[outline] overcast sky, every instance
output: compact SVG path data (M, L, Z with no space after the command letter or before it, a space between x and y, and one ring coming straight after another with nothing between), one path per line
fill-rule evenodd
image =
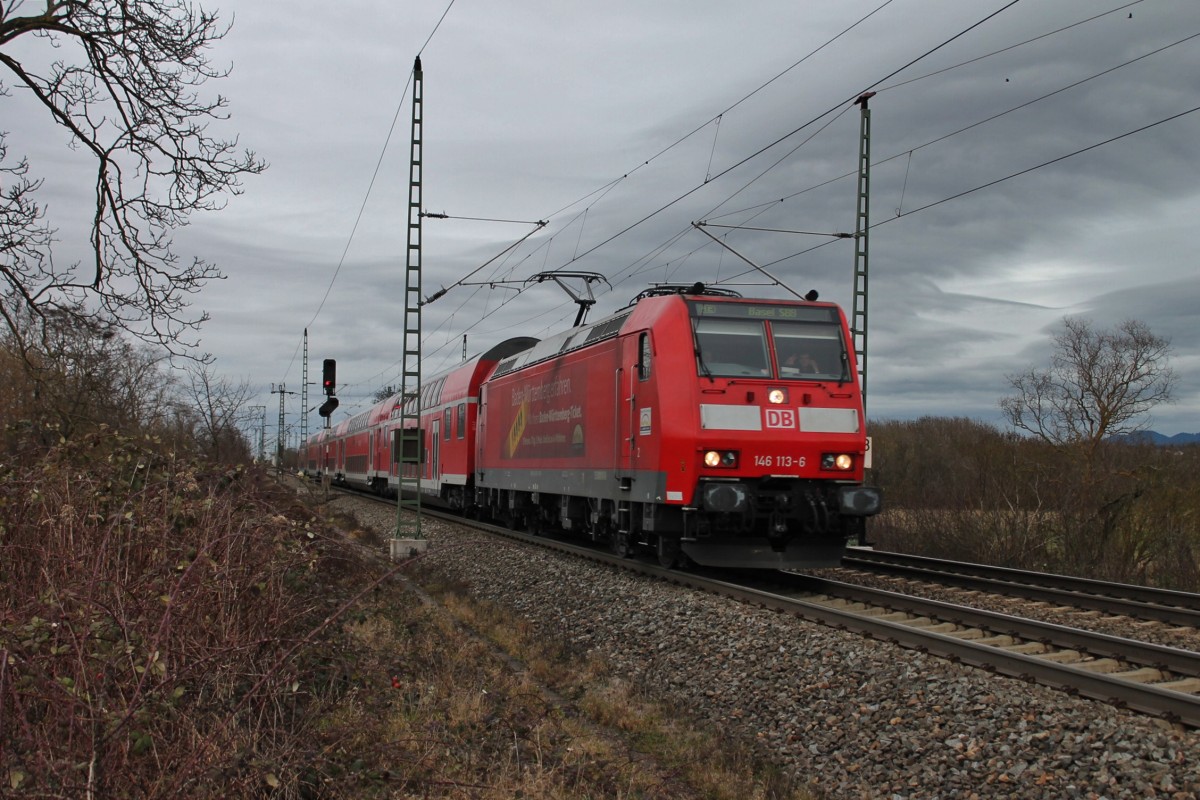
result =
M820 235L854 230L859 117L853 98L873 89L869 317L869 417L968 416L999 424L998 400L1011 390L1005 376L1048 363L1052 335L1066 315L1084 315L1103 328L1136 318L1173 342L1178 402L1155 409L1150 427L1167 434L1200 431L1200 289L1195 228L1200 209L1200 110L1200 59L1200 6L1195 0L1023 0L845 0L637 1L457 0L438 26L448 3L223 0L216 8L234 27L212 56L234 72L210 87L231 100L230 130L271 164L222 212L198 216L176 239L179 252L215 261L226 275L196 300L213 317L201 334L221 376L252 383L273 430L279 405L271 384L300 390L302 331L309 328L309 382L319 382L321 358L337 358L341 403L335 422L366 407L373 390L398 383L400 370L412 64L421 52L424 76L424 208L429 212L518 222L424 219L424 294L453 285L548 220L549 224L474 276L424 308L426 375L460 358L464 334L473 353L511 335L545 336L571 325L575 305L551 283L518 290L538 271L564 268L605 274L590 320L616 311L652 283L719 282L752 297L790 296L690 225L696 220L793 289L852 306L854 243ZM52 174L66 137L47 123L32 167L48 177L47 198L67 196ZM297 425L300 397L288 397L289 425Z

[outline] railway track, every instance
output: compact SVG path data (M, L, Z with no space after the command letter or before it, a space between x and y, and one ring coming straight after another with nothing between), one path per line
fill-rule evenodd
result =
M1185 627L1200 629L1200 594L1174 591L1134 585L1110 583L1082 578L937 559L861 548L850 548L842 562L843 568L851 568L1009 596L1014 596L1061 606L1067 606Z
M1200 653L939 601L808 576L791 575L788 579L803 600L870 619L888 622L971 643L981 651L963 659L960 651L947 647L945 655L1008 674L1032 680L1196 726L1191 716L1200 708ZM907 645L931 652L939 652L916 639ZM1000 665L1010 654L1022 657L1008 664ZM1087 676L1106 676L1104 681L1091 681ZM995 651L989 659L988 649Z
M425 511L464 526L557 551L841 629L851 631L1003 675L1030 681L1200 729L1200 653L1127 639L958 605L789 573L775 573L770 586L743 575L729 575L671 570L583 545Z

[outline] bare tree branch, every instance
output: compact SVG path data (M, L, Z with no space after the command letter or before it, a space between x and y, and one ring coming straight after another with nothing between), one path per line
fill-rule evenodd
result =
M145 341L163 344L176 353L195 344L188 339L208 317L188 311L192 297L209 281L222 277L217 267L201 259L182 260L172 249L171 232L186 223L193 212L219 209L241 190L241 177L263 171L265 163L233 142L209 135L209 123L227 119L225 97L203 98L200 87L228 73L210 64L207 50L229 32L214 15L185 0L154 0L132 4L119 0L12 0L0 6L0 62L19 88L27 89L71 135L73 144L95 157L94 210L90 238L93 264L86 279L77 276L75 267L57 268L49 255L54 232L43 223L43 211L29 199L40 184L27 178L27 162L3 170L18 181L4 188L0 215L0 288L35 310L90 308ZM55 56L46 67L36 68L20 62L8 46L16 40L44 40ZM39 12L18 16L23 6L36 6Z

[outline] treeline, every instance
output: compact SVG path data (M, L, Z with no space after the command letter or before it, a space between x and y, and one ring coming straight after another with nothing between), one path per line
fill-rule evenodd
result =
M157 440L167 452L198 456L221 463L249 462L254 452L242 429L246 422L248 387L217 378L209 365L192 360L176 364L162 350L132 341L117 328L98 319L63 313L42 318L22 317L19 310L11 306L4 309L9 326L0 328L0 453L42 452L55 443L103 430Z
M1200 592L1200 446L1164 447L1110 440L1069 447L1003 431L981 422L963 418L925 418L908 422L882 422L872 426L874 468L871 480L884 489L886 512L872 523L871 538L877 547L934 556Z

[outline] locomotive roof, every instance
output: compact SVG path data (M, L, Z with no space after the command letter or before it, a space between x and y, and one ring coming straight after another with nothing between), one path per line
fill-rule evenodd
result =
M578 326L540 341L533 346L502 361L493 374L493 378L521 368L529 364L535 363L604 339L615 337L619 332L624 322L632 314L632 309L625 309L620 312L602 319L594 324Z
M758 298L745 298L734 293L724 294L706 291L700 294L685 292L662 292L640 296L636 303L592 324L575 327L549 337L522 351L511 355L500 363L491 377L494 378L617 335L631 315L641 310L652 306L661 307L678 302L699 300L707 303L752 305L793 306L836 308L835 304L807 298L803 300L769 300Z

